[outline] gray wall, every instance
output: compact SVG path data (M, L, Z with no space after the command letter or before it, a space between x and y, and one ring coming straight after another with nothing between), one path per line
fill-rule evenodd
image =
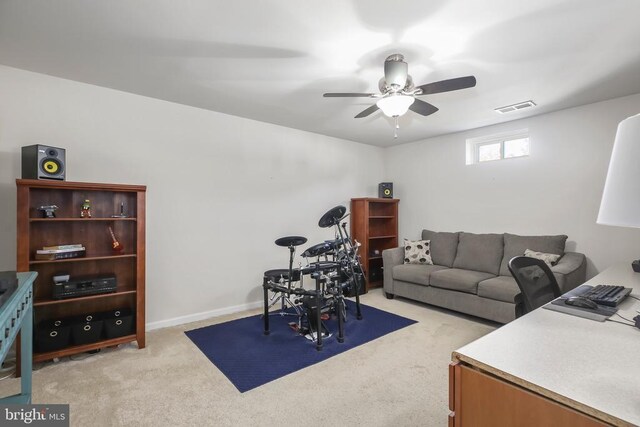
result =
M287 265L287 250L273 246L275 238L289 234L307 235L310 244L332 237L330 231L317 228L317 219L328 207L348 203L351 197L376 195L378 181L393 180L396 197L400 198L400 237L417 238L422 228L528 234L569 234L568 249L586 253L589 259L589 276L615 262L640 258L640 230L595 225L595 221L615 133L619 121L640 111L640 94L494 126L383 149L20 70L0 66L0 270L15 268L15 178L20 176L20 147L40 142L68 148L68 180L148 184L147 313L152 328L256 306L259 300L262 271ZM465 138L529 127L533 153L528 157L465 167Z
M332 230L319 228L316 223L325 211L338 204L348 204L351 197L374 195L383 176L383 151L379 148L89 85L0 66L0 241L0 270L15 269L16 209L15 178L20 176L20 147L38 142L67 148L68 180L77 181L147 184L147 320L155 327L220 313L243 309L261 300L262 271L288 266L288 251L273 244L276 238L293 233L307 236L311 245L333 237Z

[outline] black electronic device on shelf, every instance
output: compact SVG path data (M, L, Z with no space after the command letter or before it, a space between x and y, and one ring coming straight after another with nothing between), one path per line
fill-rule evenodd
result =
M64 181L66 173L66 149L55 147L37 144L29 146L22 147L22 179L43 179Z
M384 182L379 184L378 189L378 197L381 198L388 198L392 199L393 197L393 183L389 182Z
M116 292L117 284L116 276L102 276L100 277L93 277L77 278L72 280L57 282L53 284L52 297L54 299L63 299L100 294L111 293Z

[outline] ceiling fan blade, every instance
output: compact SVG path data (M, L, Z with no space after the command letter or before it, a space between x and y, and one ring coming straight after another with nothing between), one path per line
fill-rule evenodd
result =
M424 101L417 99L415 99L414 103L408 108L415 112L424 116L427 116L434 113L438 111L438 108Z
M420 95L433 94L451 91L473 87L476 85L476 80L474 76L468 76L464 77L456 78L444 80L419 86L418 88L422 89L422 93L416 95Z
M357 118L363 118L368 116L378 110L379 110L379 107L375 104L373 104L373 105L364 110L354 117Z
M372 97L376 94L370 93L325 93L324 92L323 97Z

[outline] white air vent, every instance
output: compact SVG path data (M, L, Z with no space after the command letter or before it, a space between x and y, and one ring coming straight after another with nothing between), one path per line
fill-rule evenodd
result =
M508 113L532 107L537 105L532 101L531 100L523 102L503 107L497 108L496 107L495 111L502 114Z

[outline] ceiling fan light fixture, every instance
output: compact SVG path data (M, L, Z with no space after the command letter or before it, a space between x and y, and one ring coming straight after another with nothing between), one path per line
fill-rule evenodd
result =
M383 98L377 101L376 104L382 111L386 116L391 117L396 117L404 115L408 110L415 100L415 97L399 94L395 95L391 95Z

